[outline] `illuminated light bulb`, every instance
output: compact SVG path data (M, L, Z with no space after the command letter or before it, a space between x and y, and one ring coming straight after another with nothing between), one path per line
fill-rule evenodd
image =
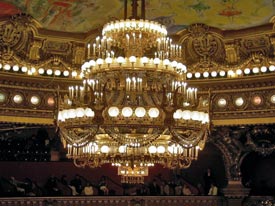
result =
M228 72L228 76L232 77L234 75L234 71L233 70L229 70Z
M53 73L57 76L60 76L61 75L61 71L60 70L57 70Z
M219 72L219 75L223 77L225 76L226 72L222 70L222 71Z
M76 117L76 113L75 109L69 109L68 112L68 118L72 118L72 119Z
M108 153L110 149L109 146L105 145L103 145L100 150L101 150L102 153Z
M126 153L126 151L127 147L125 145L121 145L121 147L120 145L118 149L119 153Z
M199 117L199 112L197 111L192 111L191 114L191 119L197 121L198 121L200 116Z
M152 118L157 118L159 116L159 112L158 108L150 108L148 112L149 116Z
M137 107L135 110L135 114L137 117L141 117L140 118L145 116L146 112L145 108L141 107Z
M152 145L148 148L148 152L151 154L155 154L157 151L157 150L156 146Z
M247 67L244 71L245 74L250 74L250 69L248 68Z
M269 71L273 72L274 70L275 72L275 66L274 65L270 65L269 67Z
M120 65L121 64L125 62L125 59L122 57L120 55L117 59L117 61Z
M77 75L77 71L73 71L72 73L72 77L76 77Z
M212 77L216 77L217 76L217 72L216 71L212 71L211 74Z
M47 72L47 75L52 75L53 73L54 72L50 69L49 69L45 72Z
M160 59L159 58L155 58L153 62L154 62L155 65L159 65L160 63Z
M83 117L85 114L85 110L82 108L77 108L76 111L76 117Z
M84 111L85 116L90 117L94 117L94 110L93 112L91 108L86 108Z
M161 145L157 147L157 153L161 154L165 153L165 147L162 145Z
M190 79L192 78L193 74L191 73L187 73L187 78Z
M111 64L112 62L112 58L111 57L107 57L105 60L105 61L107 64Z
M148 58L144 56L144 57L141 58L141 62L144 64L146 64L150 61L149 60Z
M31 72L34 73L36 72L36 68L35 67L31 67Z
M12 68L11 67L9 64L5 64L3 68L4 68L4 70L8 71Z
M260 70L262 70L260 71L264 73L267 72L267 67L266 66L262 66Z
M177 66L177 62L176 61L172 61L171 66L174 68L178 67Z
M176 110L176 112L174 112L173 117L175 119L181 119L182 117L182 111L183 110L180 109Z
M209 71L208 73L207 71L203 73L203 77L208 78L209 76Z
M97 64L96 63L94 60L90 60L89 62L89 66L92 67L93 67Z
M62 116L65 120L69 118L68 111L69 110L63 110L62 111L61 110Z
M191 111L189 110L184 110L182 113L182 118L185 120L190 120L191 118Z
M130 107L124 107L122 110L122 114L124 117L128 117L132 116L133 112L132 108Z
M258 67L254 67L252 70L253 73L256 74L260 72L260 69Z
M130 56L129 60L131 63L135 63L136 61L136 57L134 56Z
M67 70L63 72L63 75L67 77L68 75L69 77L69 70L68 72Z
M100 58L96 60L96 62L100 67L103 63L103 59Z
M170 62L169 59L164 59L163 62L164 65L167 66L171 63Z
M201 74L198 72L196 72L195 75L196 78L200 78Z
M111 107L108 109L108 113L110 117L117 117L119 114L119 109L116 107Z
M39 68L38 71L38 72L40 75L44 74L45 70L43 68Z
M15 65L12 67L13 71L19 71L19 66L17 65Z
M236 72L237 75L241 75L242 74L242 70L240 69L239 68Z

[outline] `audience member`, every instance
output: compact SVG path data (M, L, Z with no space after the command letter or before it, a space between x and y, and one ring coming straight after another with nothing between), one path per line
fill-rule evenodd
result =
M175 189L175 195L180 196L178 195L182 195L182 186L180 184L176 184Z
M168 183L166 182L168 181L162 181L161 188L161 195L165 195L166 196L170 195L170 187Z
M76 174L74 179L71 180L70 185L75 187L76 192L79 194L81 194L83 189L82 184L82 182L79 175L77 174Z
M15 179L15 177L11 176L9 182L10 180L10 183L16 187L16 190L17 192L22 194L23 196L25 193L25 188L24 188L21 186L25 184L25 183Z
M211 183L210 189L209 190L208 195L216 196L218 193L218 188L213 184L215 183Z
M61 192L57 185L57 178L52 175L51 175L49 179L47 181L45 187L46 190L48 195L51 196L56 196L61 195Z
M84 195L89 196L93 195L94 193L93 188L89 182L87 182L86 186L85 186L83 191Z
M161 194L160 187L157 183L156 179L153 179L153 181L149 186L150 195L160 195Z
M106 178L107 177L103 176L101 178L98 187L99 185L99 195L107 195L109 194L109 190L107 185Z
M206 172L206 174L205 172L203 179L204 177L204 190L205 194L208 194L210 188L212 183L214 182L213 176L211 171L212 170L208 168Z
M201 183L199 183L197 184L198 194L196 195L205 195L204 189Z
M185 184L184 183L182 190L182 194L186 196L192 195L192 193L189 187Z

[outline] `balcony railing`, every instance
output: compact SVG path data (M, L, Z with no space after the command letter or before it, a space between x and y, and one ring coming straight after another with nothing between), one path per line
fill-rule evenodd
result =
M86 197L80 196L78 197L32 197L0 198L0 206L157 206L195 206L226 206L226 201L224 197L214 196L94 196Z

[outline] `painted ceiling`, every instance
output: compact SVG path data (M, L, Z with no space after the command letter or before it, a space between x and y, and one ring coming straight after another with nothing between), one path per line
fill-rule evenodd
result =
M168 29L169 33L173 33L178 31L193 23L202 23L225 30L246 28L268 23L275 14L275 0L146 0L146 18L157 21L165 25ZM0 17L19 13L23 12L31 15L45 28L52 30L66 31L71 32L86 32L96 28L100 28L109 21L123 18L123 4L124 0L6 0L0 2Z

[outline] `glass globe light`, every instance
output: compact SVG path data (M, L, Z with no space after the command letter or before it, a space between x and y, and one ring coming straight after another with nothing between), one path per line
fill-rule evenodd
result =
M96 62L98 65L102 65L103 63L103 59L99 58L96 60Z
M69 118L68 114L68 110L62 110L61 113L62 111L62 116L65 120Z
M165 153L165 147L162 145L161 145L157 147L157 153L161 154Z
M76 117L83 117L85 114L85 110L82 108L77 108L76 111Z
M21 68L22 73L23 72L27 72L28 70L28 68L24 66L22 67Z
M91 108L87 108L84 110L84 114L88 117L94 117L94 110L93 112Z
M146 113L146 110L142 107L137 107L135 110L135 115L138 117L144 117Z
M158 58L154 58L154 61L153 61L155 65L159 65L160 63L160 59Z
M122 114L124 117L128 117L132 116L133 112L132 108L130 107L124 107L122 110Z
M109 146L105 145L104 144L101 148L101 152L104 153L108 153L110 149Z
M141 58L141 61L143 64L147 64L149 60L148 59L148 58L144 56L144 57Z
M149 153L151 154L155 154L157 151L157 150L156 146L152 145L148 148Z
M113 106L114 107L110 107L108 110L108 113L110 117L117 117L119 114L119 109L118 108Z
M199 120L199 112L197 111L192 111L191 114L191 119L197 121Z
M117 59L117 61L120 65L121 64L125 62L125 59L122 57L120 55Z
M61 75L61 71L60 70L57 70L53 73L57 76L60 76Z
M184 110L182 113L182 118L185 120L190 120L191 118L191 111L189 110Z
M5 64L3 68L5 69L3 70L7 70L7 71L11 69L11 66L9 64Z
M13 71L19 71L19 66L18 65L14 65L13 67Z
M76 117L76 113L75 109L69 109L68 112L68 117L71 118L75 118Z
M45 70L43 68L39 68L38 71L38 73L42 75L43 73L44 75Z
M182 111L183 110L180 109L176 110L176 112L174 112L173 117L174 119L178 119L182 118Z
M136 61L136 57L134 56L130 56L129 60L131 63L135 63Z
M164 65L167 66L171 63L170 62L169 59L164 59L163 62Z
M90 67L94 67L96 64L97 63L93 60L90 60L89 63Z
M112 58L111 57L107 57L105 60L105 61L107 64L111 64L112 62Z
M121 153L126 153L127 146L123 145L119 146L118 150L120 154Z
M219 75L223 77L224 77L226 73L225 74L225 70L224 72L223 70L219 72Z
M152 118L157 118L158 117L160 112L159 113L159 109L154 107L155 108L150 108L148 112L149 116Z

